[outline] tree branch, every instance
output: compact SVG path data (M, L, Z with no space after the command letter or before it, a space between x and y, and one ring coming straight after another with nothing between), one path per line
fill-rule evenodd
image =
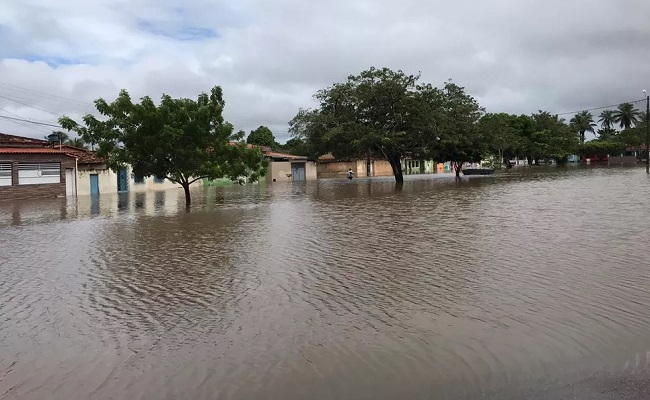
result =
M199 177L189 182L188 185L190 185L195 182L202 179L207 178L206 176L202 176L200 177Z

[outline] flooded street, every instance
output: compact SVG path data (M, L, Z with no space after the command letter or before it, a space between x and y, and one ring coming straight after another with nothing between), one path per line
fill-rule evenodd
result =
M185 213L182 191L0 204L0 399L589 399L650 398L650 253L650 180L642 168L575 168L524 168L488 177L475 177L456 183L450 175L409 176L401 190L389 179L322 180L317 182L195 189L192 210Z

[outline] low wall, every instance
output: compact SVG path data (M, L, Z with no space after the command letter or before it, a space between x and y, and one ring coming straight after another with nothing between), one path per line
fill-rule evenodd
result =
M636 164L638 160L636 156L609 156L607 162L608 160L608 164Z

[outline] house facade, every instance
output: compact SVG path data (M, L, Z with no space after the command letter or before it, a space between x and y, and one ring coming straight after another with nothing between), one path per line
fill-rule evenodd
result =
M62 152L54 150L21 148L0 148L0 200L18 200L34 198L63 197L67 195L75 195L75 159Z
M270 162L267 170L266 177L267 182L295 182L316 180L318 177L318 168L316 162L308 160L307 157L293 155L284 153L274 152L269 149L264 149L264 156Z
M392 167L388 161L380 159L372 159L341 160L334 158L330 153L319 157L317 167L317 178L334 178L345 177L350 169L354 172L356 177L387 176L393 176Z
M164 178L135 176L130 167L115 171L110 170L102 159L98 158L95 152L58 144L53 144L48 141L0 133L0 200L13 200L73 196L96 195L104 193L158 191L178 188L178 185Z

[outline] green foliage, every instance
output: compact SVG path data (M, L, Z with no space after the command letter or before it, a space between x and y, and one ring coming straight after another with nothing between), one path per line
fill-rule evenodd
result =
M259 146L275 147L276 143L275 138L272 132L267 126L261 126L256 129L251 131L247 138L247 143Z
M603 110L599 116L599 118L598 122L602 125L603 129L609 130L613 128L616 122L616 112L613 110Z
M459 175L464 162L479 162L488 149L489 145L489 138L484 137L477 124L483 112L477 101L472 97L466 94L463 88L451 82L447 82L439 95L440 99L432 103L433 116L439 128L437 141L428 141L435 159L450 161L455 165L456 174Z
M71 138L67 133L60 131L53 131L52 134L56 134L60 138L61 144L68 146L86 150L88 149L88 145L86 143L81 137ZM48 140L48 135L44 137Z
M574 116L571 120L570 123L571 128L580 135L580 140L583 144L585 140L585 132L593 132L596 125L593 119L593 115L587 111L582 111Z
M621 129L630 129L639 122L639 112L632 103L624 103L619 105L617 109L614 113L615 118L615 122L618 123Z
M623 130L617 137L620 143L626 147L630 147L639 148L646 142L646 133L645 124L640 124L635 127Z
M611 141L616 139L618 134L618 133L615 129L611 128L603 128L598 130L597 135L597 140L602 141Z
M115 170L128 164L132 166L134 173L141 176L158 176L166 178L181 185L185 191L187 206L190 204L189 185L196 181L205 178L215 179L226 176L234 180L242 176L248 176L255 181L266 168L261 152L257 149L247 149L242 133L233 134L233 126L224 120L222 114L225 104L220 87L214 87L209 94L201 93L196 100L182 98L176 99L164 94L159 106L149 97L143 97L139 103L133 103L127 91L123 90L111 104L100 98L94 102L103 119L99 119L89 114L83 117L84 126L65 116L60 118L59 122L63 128L76 132L87 142L96 143L98 155L105 158L110 168Z
M612 140L595 140L593 141L589 141L582 144L580 149L581 153L586 155L604 157L610 155L617 155L624 151L625 147L620 141Z
M479 127L481 134L488 145L490 153L498 156L496 165L500 166L503 161L504 157L509 159L517 155L524 147L524 139L523 126L518 116L505 113L494 114L489 112L480 118L479 123Z
M307 142L300 138L290 138L285 144L281 144L277 145L278 150L289 154L303 156L310 156L311 152Z
M290 123L290 131L294 137L304 140L311 155L316 156L331 152L337 158L355 158L370 155L384 157L391 165L397 182L403 182L401 163L402 158L418 159L432 157L455 161L471 161L479 158L483 147L476 124L482 112L476 101L465 93L462 88L449 81L442 90L427 84L418 84L420 75L408 75L400 70L370 68L358 75L349 76L346 82L335 84L318 92L315 96L320 106L314 110L300 110Z

